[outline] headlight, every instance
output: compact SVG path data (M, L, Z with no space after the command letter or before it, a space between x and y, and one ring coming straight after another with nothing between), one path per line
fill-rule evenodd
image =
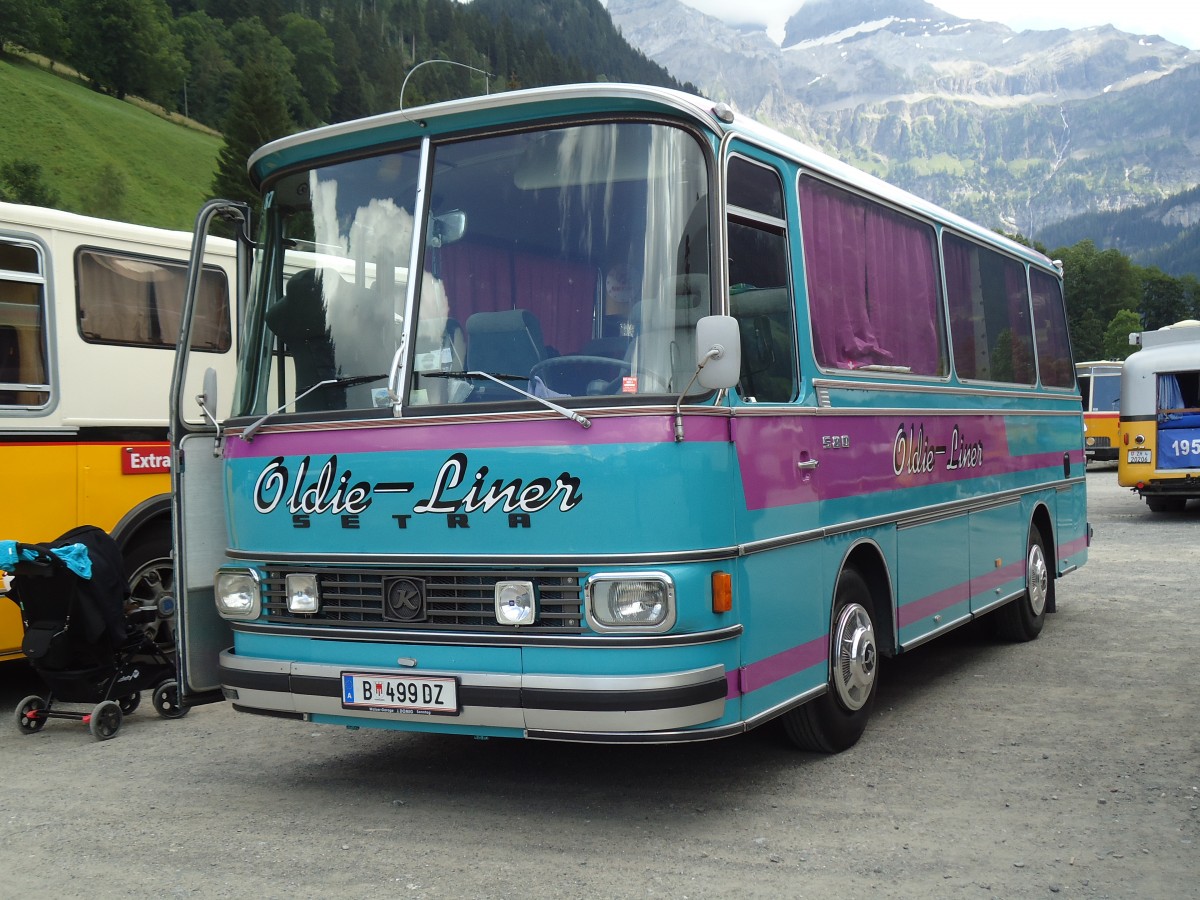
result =
M215 578L214 586L217 609L222 617L232 619L253 619L259 616L261 609L261 600L260 577L256 570L239 570L219 571Z
M294 613L316 613L319 609L319 596L317 575L309 573L294 573L286 575L285 584L288 611Z
M503 625L521 626L533 624L537 618L537 608L535 588L531 581L498 581L495 587L495 613L497 622Z
M675 617L674 583L666 573L649 573L600 575L590 578L587 585L588 611L594 627L601 631L630 628L638 628L655 631L666 631L673 625Z

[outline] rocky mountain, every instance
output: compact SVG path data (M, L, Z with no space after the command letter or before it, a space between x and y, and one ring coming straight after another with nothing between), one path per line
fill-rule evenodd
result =
M800 0L779 45L762 30L731 26L673 0L608 0L607 10L627 41L679 78L697 84L705 94L980 222L1022 232L1035 240L1045 227L1077 215L1155 203L1200 184L1200 53L1153 36L1128 34L1107 26L1080 30L1014 31L1001 24L953 17L924 0Z

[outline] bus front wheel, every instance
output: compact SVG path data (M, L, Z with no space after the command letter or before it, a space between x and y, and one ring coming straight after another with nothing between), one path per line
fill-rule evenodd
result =
M800 749L826 753L838 753L854 745L865 731L875 698L880 662L870 591L862 575L853 569L845 569L839 578L835 593L830 640L830 677L827 693L783 715L782 722L786 735Z
M170 602L173 591L173 563L171 557L171 534L169 528L162 527L150 531L133 541L124 550L126 573L131 593L127 614L135 614L149 637L163 647L174 643L170 620L173 609Z
M1047 610L1053 607L1054 581L1047 559L1046 541L1037 525L1030 525L1026 558L1026 590L1024 594L992 613L993 628L996 635L1002 639L1017 642L1026 642L1037 638L1043 627Z

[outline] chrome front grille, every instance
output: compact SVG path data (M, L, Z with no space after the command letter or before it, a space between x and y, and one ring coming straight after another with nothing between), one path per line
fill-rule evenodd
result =
M263 606L271 622L411 630L433 630L512 633L515 628L498 624L495 617L494 589L498 580L532 581L537 589L539 614L535 624L519 628L523 632L574 634L582 633L583 574L577 571L451 570L370 569L343 567L269 569L263 583ZM384 583L397 578L421 584L424 592L423 615L416 619L399 619L385 602ZM321 609L315 614L289 613L286 603L285 576L291 572L317 575Z

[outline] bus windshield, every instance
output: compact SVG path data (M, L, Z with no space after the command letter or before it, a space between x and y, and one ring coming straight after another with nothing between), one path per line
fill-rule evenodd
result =
M1091 395L1091 409L1097 411L1118 412L1120 403L1120 369L1112 369L1111 371L1093 372Z
M261 415L285 402L296 412L361 411L400 405L413 411L466 403L529 403L521 391L539 398L585 398L604 403L682 392L695 370L693 334L697 320L710 312L708 171L701 145L691 133L673 125L645 122L601 122L433 144L423 167L421 146L295 172L277 181L268 199L255 319L247 334L258 350L244 354L238 404L241 415ZM390 391L387 376L400 347L405 369ZM409 272L415 265L422 274L410 288Z

